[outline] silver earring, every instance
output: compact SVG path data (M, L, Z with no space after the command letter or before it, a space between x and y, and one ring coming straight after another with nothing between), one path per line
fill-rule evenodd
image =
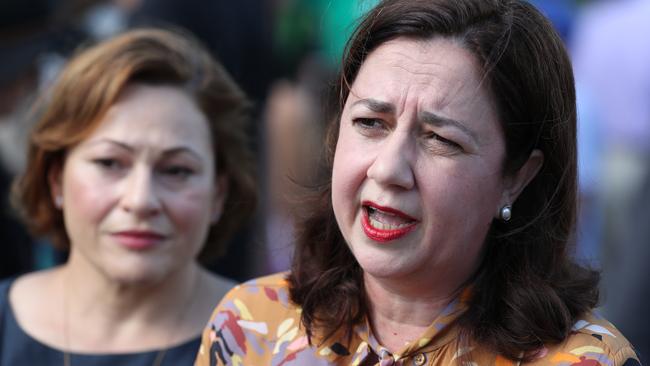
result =
M62 208L63 204L63 197L61 195L57 195L54 200L54 205L55 203L56 208Z
M500 211L500 218L504 221L506 222L510 220L512 216L512 209L510 205L506 205L502 207Z

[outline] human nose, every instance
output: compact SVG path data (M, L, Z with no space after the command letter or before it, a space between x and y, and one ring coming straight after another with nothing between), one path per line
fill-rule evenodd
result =
M160 201L157 195L152 177L153 173L142 167L133 168L128 177L124 189L122 203L123 210L141 217L148 217L157 214L160 210Z
M367 172L367 176L371 179L382 185L398 187L404 189L410 189L414 187L415 181L413 166L414 151L412 142L408 132L404 132L394 131L385 139Z

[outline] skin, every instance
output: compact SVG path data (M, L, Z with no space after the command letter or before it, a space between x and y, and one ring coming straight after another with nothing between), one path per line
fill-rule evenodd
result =
M492 96L480 85L481 76L476 58L452 39L438 38L424 41L399 38L382 44L370 54L362 65L343 109L333 168L332 199L335 216L344 237L363 270L374 333L384 346L397 353L408 342L416 339L458 293L480 263L480 253L489 227L503 205L512 203L542 164L542 154L537 150L517 174L505 178L501 169L505 154L505 144ZM367 201L400 211L414 219L415 228L400 238L386 242L377 241L365 234L361 223Z
M62 169L50 176L53 199L60 195L66 229L71 241L69 262L59 268L22 277L12 287L10 299L20 325L33 337L55 347L90 353L131 352L162 348L189 340L199 334L213 306L232 284L227 280L213 276L199 266L196 258L204 243L209 227L220 214L227 191L225 181L215 170L213 147L206 118L191 99L181 90L173 87L137 85L126 87L121 97L109 110L96 130L86 139L69 150ZM127 245L122 233L135 231L155 233L144 248ZM51 304L51 312L41 316L43 303ZM62 336L67 329L68 341Z

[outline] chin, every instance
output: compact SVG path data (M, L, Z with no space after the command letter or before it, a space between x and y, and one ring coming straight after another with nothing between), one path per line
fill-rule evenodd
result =
M380 279L396 279L401 277L405 275L405 271L401 271L397 269L383 266L372 265L370 266L365 266L361 265L362 271L363 269L364 276L369 276L373 278Z
M413 272L415 264L410 262L409 258L397 258L394 253L388 253L381 251L365 249L361 250L353 251L353 254L365 274L377 278L397 278L405 276Z

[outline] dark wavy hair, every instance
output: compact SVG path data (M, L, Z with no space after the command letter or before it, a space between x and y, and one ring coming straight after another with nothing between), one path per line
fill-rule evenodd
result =
M252 215L257 199L257 191L254 176L254 159L246 133L250 108L249 101L224 68L211 57L207 50L188 34L178 29L141 29L130 31L81 51L68 63L46 97L40 101L38 121L30 136L26 172L14 182L13 202L21 210L33 234L50 236L57 249L69 249L69 239L64 225L62 212L52 202L48 176L52 170L63 166L66 152L91 134L100 124L104 115L129 85L136 83L173 86L182 89L197 105L207 118L213 144L218 174L227 177L229 190L220 221L209 229L206 244L198 258L205 264L223 252L226 240Z
M562 41L548 20L526 1L516 0L385 0L364 16L347 45L338 81L333 89L325 167L331 171L341 112L356 76L366 57L381 44L400 37L423 40L441 37L454 39L475 56L482 68L483 82L492 93L506 142L506 155L502 167L504 176L513 174L526 162L534 148L544 153L544 165L513 205L514 215L509 222L493 221L484 243L482 262L472 279L473 291L468 311L458 319L462 340L476 342L511 359L530 359L544 344L561 342L567 337L577 317L595 307L598 301L599 273L579 266L569 258L569 244L575 224L577 204L576 139L576 107L574 81L571 64ZM368 315L361 269L345 242L336 223L331 202L331 182L325 182L315 193L310 204L316 208L300 224L292 271L288 277L291 300L302 307L302 322L311 338L316 332L327 338L343 328L350 335L352 327Z

